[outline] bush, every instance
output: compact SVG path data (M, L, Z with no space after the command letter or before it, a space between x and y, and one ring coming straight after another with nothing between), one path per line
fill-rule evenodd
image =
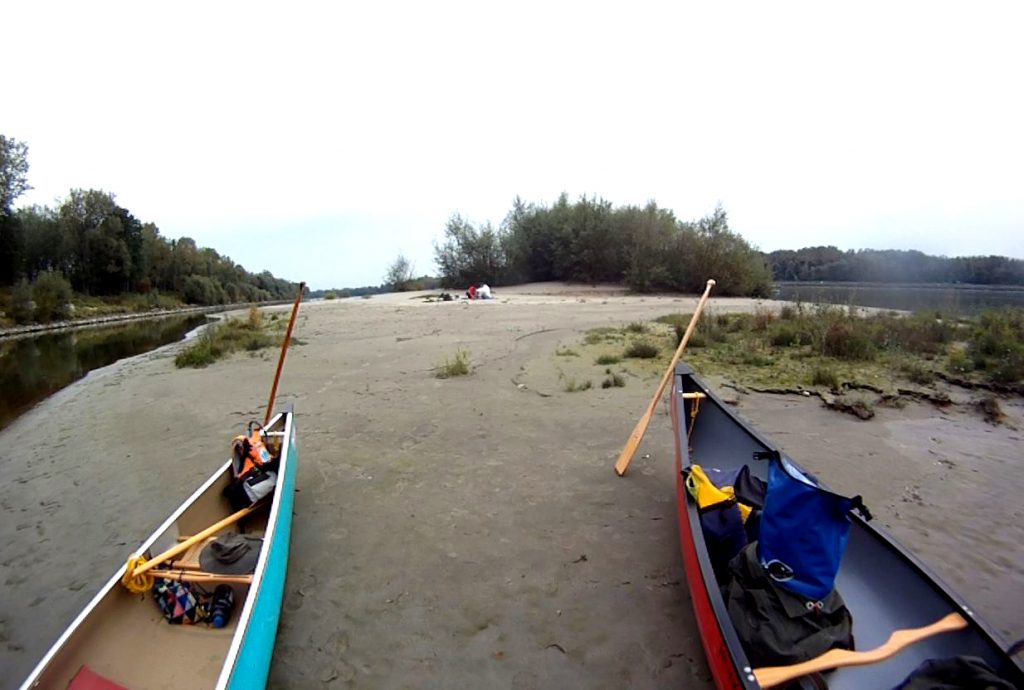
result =
M822 354L846 360L872 360L875 356L875 349L867 335L852 322L844 319L830 324L825 332L823 341Z
M595 363L599 365L610 365L619 363L621 359L618 355L604 354L596 358Z
M45 272L38 275L32 285L32 298L36 305L35 313L36 320L46 323L54 319L64 318L67 314L67 308L71 301L72 294L71 285L60 273L52 272Z
M645 333L647 329L646 325L642 322L631 322L626 326L624 330L628 332L640 334Z
M921 385L929 385L935 381L935 373L931 370L916 361L908 361L901 364L900 369L903 374L913 383Z
M603 389L614 387L625 387L625 380L620 374L610 374L601 384Z
M754 310L752 327L754 331L761 332L765 332L775 319L775 314L769 309L757 305Z
M977 368L988 372L988 379L998 383L1013 383L1024 378L1024 308L1007 308L995 310L987 310L980 315L977 323L972 331L968 350Z
M324 299L327 300L334 300L338 298L337 294L333 291L329 291L324 295Z
M35 306L32 300L32 292L26 280L23 279L13 286L10 299L10 316L17 324L26 324L32 321L35 309Z
M967 354L965 350L961 348L953 348L948 355L948 361L947 365L950 371L959 374L965 374L974 370L974 364L972 360Z
M774 329L769 339L772 345L778 347L791 347L801 344L801 334L796 325L789 323L779 323Z
M832 390L839 390L841 386L839 379L836 373L832 368L823 366L816 366L812 373L811 380L811 384L817 386L825 386Z
M628 358L637 358L648 359L657 357L659 351L658 347L647 341L641 340L633 343L626 349L624 356Z
M779 319L785 321L789 321L795 319L797 315L797 310L793 306L789 305L784 305L780 310L779 315Z
M179 352L175 358L175 366L179 368L189 367L194 368L202 368L212 363L225 353L219 345L215 336L218 325L211 324L201 332L192 345Z

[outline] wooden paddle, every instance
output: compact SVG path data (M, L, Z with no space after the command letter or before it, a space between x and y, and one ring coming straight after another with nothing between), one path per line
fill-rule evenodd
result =
M258 503L241 510L225 518L184 541L177 544L154 558L140 562L141 556L135 556L129 560L129 565L122 579L122 583L131 590L140 589L144 592L151 587L151 583L146 582L143 576L151 569L186 551L193 545L199 542L242 519L264 504Z
M294 326L305 286L305 282L300 282L298 293L295 300L283 344L271 390L264 422L264 426L268 426L273 413L277 389Z
M801 663L785 666L760 668L753 671L758 683L764 688L771 688L808 674L843 667L872 664L893 656L907 647L931 636L945 632L966 628L969 624L959 613L951 613L934 623L920 628L895 630L883 645L871 650L861 652L837 649L830 650L813 659Z
M708 279L706 288L699 302L682 339L667 369L653 398L632 432L615 465L615 471L620 477L625 474L631 461L634 456L652 418L658 403L680 357L686 347L703 309L708 299L712 288L716 283L714 279Z

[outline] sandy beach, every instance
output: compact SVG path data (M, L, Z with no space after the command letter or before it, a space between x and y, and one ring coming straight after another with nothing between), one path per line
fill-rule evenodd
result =
M617 479L611 466L657 385L657 374L639 373L620 388L565 392L556 377L556 349L579 341L587 330L694 310L697 296L631 296L616 288L541 284L498 290L495 301L427 303L410 293L304 304L295 334L305 343L289 352L278 404L295 403L300 457L288 584L270 684L274 688L712 688L685 586L675 514L671 424L662 406L627 477ZM263 413L277 353L240 354L201 370L174 369L177 344L93 372L34 408L0 434L0 689L14 688L134 547L227 457L230 438ZM967 407L883 409L868 423L824 408L818 399L740 393L721 389L755 425L837 490L861 494L880 521L974 605L998 632L1013 640L1024 635L1024 511L1019 500L1024 480L1018 472L1024 417L1022 400L1003 400L1010 424L993 427ZM472 375L439 381L432 368L460 348L470 352ZM754 300L713 298L716 312L753 309Z

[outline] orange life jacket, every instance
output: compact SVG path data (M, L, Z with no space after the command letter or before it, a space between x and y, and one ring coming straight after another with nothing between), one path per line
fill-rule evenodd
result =
M257 470L261 469L272 461L272 457L263 440L265 432L262 427L255 423L249 423L249 436L240 435L234 438L232 442L233 453L235 460L233 467L236 479L244 477Z

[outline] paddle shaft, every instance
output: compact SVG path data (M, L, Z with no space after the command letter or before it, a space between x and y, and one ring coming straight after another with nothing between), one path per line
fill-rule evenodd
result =
M771 688L808 674L843 667L871 664L889 658L910 645L937 634L966 628L968 623L959 613L951 613L934 623L920 628L895 630L883 645L871 650L859 652L839 649L832 649L813 659L800 663L787 666L759 668L753 671L758 683L764 688Z
M280 354L275 375L272 386L268 403L264 422L264 426L268 425L272 416L276 394L285 359L286 354L290 341L305 286L305 282L300 282L298 293L295 300Z
M625 474L631 461L635 454L651 420L666 386L672 375L678 361L686 347L715 283L715 279L708 279L706 287L681 341L671 360L669 365L653 398L632 432L615 465L615 471L620 477Z
M193 545L215 534L221 530L237 522L251 513L263 504L254 504L227 517L186 540L174 546L136 568L129 577L133 579L145 573L156 566L161 564L188 550Z

